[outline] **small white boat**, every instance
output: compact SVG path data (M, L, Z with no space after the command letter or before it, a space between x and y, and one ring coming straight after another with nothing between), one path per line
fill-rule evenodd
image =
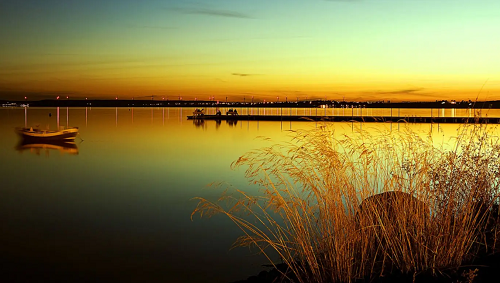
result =
M54 130L43 130L36 128L31 127L29 128L16 128L16 131L24 141L73 141L76 137L78 133L78 127L74 127L65 129L62 129L58 131Z

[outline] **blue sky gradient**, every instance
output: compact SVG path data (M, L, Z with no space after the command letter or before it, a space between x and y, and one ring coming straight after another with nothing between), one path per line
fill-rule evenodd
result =
M327 0L223 1L151 1L113 0L103 1L23 0L19 1L0 1L0 98L28 95L34 99L66 93L76 97L118 97L129 98L149 95L164 96L183 96L187 98L230 97L237 101L251 95L262 99L279 96L337 99L343 97L359 100L402 100L475 99L484 83L482 99L500 99L500 63L498 30L500 26L500 1L441 0L437 1L395 0Z

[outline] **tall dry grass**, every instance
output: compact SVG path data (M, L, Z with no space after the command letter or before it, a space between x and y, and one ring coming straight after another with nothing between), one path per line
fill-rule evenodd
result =
M193 214L207 215L222 214L230 218L242 231L244 235L235 242L235 246L255 246L272 261L276 253L289 269L282 272L283 277L299 282L352 282L361 278L372 278L396 271L416 275L422 272L436 274L448 272L472 260L480 253L494 252L498 246L497 235L500 164L500 146L491 126L475 124L462 126L448 147L444 144L435 142L430 134L422 136L405 127L400 131L370 133L360 130L342 136L335 135L335 126L323 126L309 131L294 131L290 142L249 152L233 163L234 167L244 166L250 183L260 187L262 194L254 197L240 190L235 194L224 194L216 202L201 198Z

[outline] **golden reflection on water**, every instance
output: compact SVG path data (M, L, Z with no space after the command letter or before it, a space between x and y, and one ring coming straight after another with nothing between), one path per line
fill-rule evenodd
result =
M79 151L78 150L78 146L73 142L47 142L27 143L22 141L14 148L21 153L27 151L36 155L46 154L44 155L48 157L50 154L50 152L54 152L58 151L61 154L78 155Z
M87 262L100 262L107 268L117 260L109 260L108 254L116 253L116 259L124 258L131 263L155 262L162 267L151 271L146 264L142 265L146 274L164 270L168 279L179 273L170 266L206 266L206 278L219 276L229 270L254 274L259 272L264 261L248 256L247 250L226 252L239 234L231 223L226 223L218 219L190 222L189 216L196 204L190 201L193 197L218 197L221 191L206 188L207 183L225 181L253 195L259 189L249 186L242 170L230 171L230 164L246 152L276 143L291 142L289 130L312 129L325 125L320 122L280 122L238 121L234 124L223 121L207 121L199 122L187 120L195 108L89 108L54 108L0 109L0 158L6 165L2 172L8 181L1 188L19 201L13 203L6 198L0 203L6 212L2 223L12 223L9 240L17 243L20 236L30 235L30 243L38 243L41 248L47 244L40 231L50 231L50 240L55 239L69 250L87 249L94 252ZM57 154L59 149L49 149L49 159L37 157L35 146L23 150L22 155L15 149L19 139L13 129L23 124L55 128L62 122L70 127L79 126L82 140L76 139L77 156ZM353 132L359 129L375 135L378 131L396 132L408 127L423 136L431 134L436 143L454 141L459 124L344 123L326 123L335 129L335 135L353 136ZM391 115L391 109L324 109L238 108L238 113L285 115L343 114L360 113L364 115ZM409 115L419 114L406 109L394 109L392 114ZM229 282L245 277L239 274L234 278L223 278L216 282ZM63 254L78 264L89 264L78 261L78 255ZM123 245L115 239L135 239ZM207 114L215 114L215 108L204 109ZM449 109L444 109L438 115L448 115ZM460 110L456 110L453 115L464 115ZM430 109L423 109L422 113L431 113ZM144 242L152 247L144 250ZM34 149L35 154L23 154ZM273 139L270 142L257 136ZM433 115L437 115L439 110L433 109ZM222 229L211 229L214 224ZM46 150L40 147L40 156ZM182 275L189 277L191 270ZM199 235L203 235L204 241L200 241ZM111 249L107 243L115 243ZM22 226L25 230L12 228ZM221 108L223 113L229 109ZM498 114L487 112L492 116Z
M259 135L265 134L267 126L271 126L275 132L275 125L279 125L279 130L292 130L304 127L314 127L321 123L295 122L272 122L271 124L257 121L221 121L225 123L210 121L189 121L185 118L193 112L194 108L94 108L90 107L84 108L61 109L57 107L56 109L46 108L24 108L24 126L39 125L43 128L59 128L61 124L61 118L66 120L66 127L74 126L85 127L103 133L111 131L111 127L122 129L131 129L138 130L137 125L148 128L152 127L158 130L159 126L168 127L169 131L182 131L191 138L194 134L183 126L189 123L198 128L208 130L212 129L219 130L221 126L226 125L233 129L237 127L251 131L259 130ZM240 115L323 115L327 116L334 115L345 116L356 115L379 116L434 116L467 117L480 114L484 116L500 116L500 110L493 109L487 110L455 109L398 109L334 108L315 109L281 108L244 108L238 108ZM447 129L457 129L457 124L411 124L410 127L418 128L419 130L431 132L435 135L440 132L450 133ZM380 124L336 123L341 128L349 128L353 130L356 126L365 130L374 129L382 127L390 131L400 129L402 125L393 123L389 125ZM207 108L205 113L212 115L216 113L216 108ZM56 112L55 125L51 112ZM147 133L141 132L142 138L146 138ZM223 113L230 108L220 108ZM123 131L119 131L114 134L123 135Z
M148 144L148 148L159 146L173 146L180 149L198 148L204 143L218 142L226 136L231 136L231 142L223 146L225 152L230 151L234 143L252 150L258 145L255 140L255 136L264 136L281 140L287 140L287 130L315 128L322 122L291 122L233 121L222 121L187 120L187 116L192 114L194 108L94 108L90 107L82 108L58 108L24 108L21 112L14 115L24 115L23 120L19 120L14 126L19 126L23 121L25 126L38 125L42 128L60 128L62 119L65 123L65 127L79 126L83 140L86 136L100 140L104 139L121 141L115 146L123 148L130 144ZM236 108L241 115L328 115L348 116L353 115L384 116L435 116L468 117L480 114L484 116L500 116L500 110L495 109L485 110L457 109L386 109L352 108ZM344 123L331 123L337 130L338 134L348 134L358 128L373 134L373 131L400 131L402 126L409 127L424 135L430 135L435 140L442 142L448 142L457 132L459 124L416 124L384 123ZM206 108L205 113L211 115L216 114L217 108ZM224 113L230 108L219 108Z

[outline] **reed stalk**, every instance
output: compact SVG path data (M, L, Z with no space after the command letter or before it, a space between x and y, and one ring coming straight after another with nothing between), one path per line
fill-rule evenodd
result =
M370 279L396 272L416 275L425 272L437 275L455 270L462 265L471 261L481 253L494 253L498 247L498 208L500 165L500 146L491 126L474 124L461 126L450 147L435 142L430 133L423 136L406 127L397 132L381 131L374 133L359 130L347 135L336 136L334 126L322 126L316 129L292 131L291 141L246 153L233 163L233 167L246 167L245 174L251 184L260 187L262 195L251 196L242 191L224 195L216 201L198 198L199 203L193 213L203 215L223 214L230 218L244 233L233 246L255 246L274 264L274 255L278 255L288 268L282 271L282 279L300 282L353 282L359 279Z

